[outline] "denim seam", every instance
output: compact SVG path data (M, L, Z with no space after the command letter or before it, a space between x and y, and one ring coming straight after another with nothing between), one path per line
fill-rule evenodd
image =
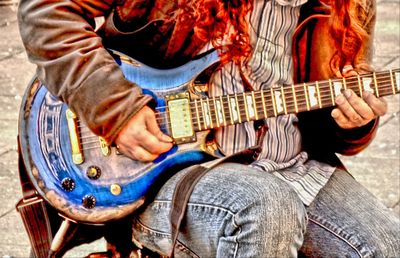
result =
M151 233L152 232L166 238L170 238L171 236L171 234L153 229L148 227L141 222L139 218L136 218L137 223L140 224L141 227L147 230ZM180 241L177 238L177 247L181 249L181 251L185 251L186 249L189 253L190 251L190 256L195 258L199 256L193 251Z
M228 213L233 216L237 215L236 214L236 213L226 208L220 206L207 204L199 203L190 202L189 201L188 206L201 207L205 207L212 208L224 211ZM165 200L166 201L158 200L154 200L153 203L171 203L171 201ZM235 227L238 227L235 222Z
M313 218L309 218L309 221L311 221L322 228L323 228L331 233L345 242L352 248L356 251L359 256L360 257L362 258L363 256L359 250L350 242L346 239L335 232L331 229L314 219Z
M234 236L235 246L234 257L237 257L239 245L239 243L237 239L239 237L236 235ZM235 227L239 229L239 234L240 234L242 229L241 229L240 225L239 227L235 221L235 218L236 214L232 216L232 223L234 226Z

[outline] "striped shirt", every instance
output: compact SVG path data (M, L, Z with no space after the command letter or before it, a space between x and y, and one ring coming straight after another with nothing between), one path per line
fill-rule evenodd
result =
M250 38L254 53L240 67L231 63L227 64L213 76L210 89L210 96L217 96L243 92L245 90L242 81L242 75L251 84L254 90L266 89L276 86L293 85L293 70L291 46L293 33L296 27L301 7L307 0L255 0L253 12L250 17ZM304 204L309 205L313 200L321 188L325 185L335 168L328 165L308 159L308 155L301 150L301 135L296 125L297 117L294 113L265 119L268 129L262 142L262 151L258 160L250 165L264 172L272 173L290 184L297 193ZM231 154L255 145L257 140L253 122L221 127L216 132L216 140L222 152L227 155Z

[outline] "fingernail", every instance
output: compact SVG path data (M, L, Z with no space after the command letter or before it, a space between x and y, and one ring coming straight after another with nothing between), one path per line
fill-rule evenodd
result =
M163 139L167 142L172 142L173 140L170 136L166 135L164 135Z
M337 109L333 109L331 113L331 115L333 118L337 118L339 114L338 113Z

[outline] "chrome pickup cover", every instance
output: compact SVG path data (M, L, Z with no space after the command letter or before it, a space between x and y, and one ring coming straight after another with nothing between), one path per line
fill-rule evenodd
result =
M169 118L170 126L172 137L177 144L184 143L192 142L196 141L195 135L192 122L192 116L190 106L189 94L187 92L174 95L166 96Z

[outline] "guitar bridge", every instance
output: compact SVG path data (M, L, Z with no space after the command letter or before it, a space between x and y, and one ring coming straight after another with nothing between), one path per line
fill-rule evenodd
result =
M176 144L193 142L196 141L196 138L192 122L192 116L190 108L190 101L188 92L184 92L179 94L166 96L165 98L167 102L168 109L168 113L170 125L171 135L174 140Z

